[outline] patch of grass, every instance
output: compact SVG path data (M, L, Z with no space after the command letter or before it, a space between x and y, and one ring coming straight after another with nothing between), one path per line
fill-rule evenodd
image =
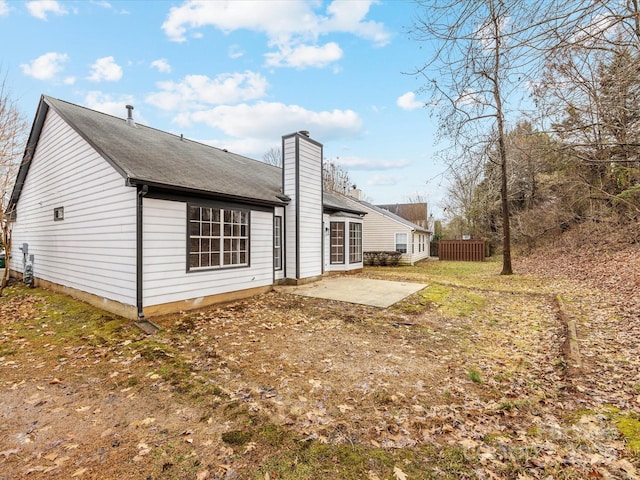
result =
M471 368L467 370L467 375L469 379L475 383L480 384L484 383L484 381L479 371L473 368Z
M423 291L419 294L423 297L423 302L430 307L438 310L447 316L456 317L466 317L485 308L487 301L486 296L453 286L439 284L435 284L431 284Z
M286 449L270 457L252 477L262 480L267 473L273 478L284 480L299 480L313 478L352 480L370 478L373 473L379 478L396 478L393 468L398 467L408 478L421 480L428 479L447 479L470 478L474 475L471 466L474 462L474 458L469 458L464 450L456 447L443 447L425 446L415 450L402 449L388 450L361 445L341 444L334 445L324 444L317 441L305 442L290 442L285 445Z
M289 433L282 427L278 425L271 424L267 424L260 428L258 433L258 437L261 443L264 443L272 447L278 447L284 444L288 437Z
M248 431L234 430L235 431L223 432L221 438L224 442L230 445L235 446L242 446L248 443L252 438L252 433Z
M607 417L611 419L619 432L624 437L626 444L626 449L640 459L640 415L634 412L623 412L616 408L611 408L607 410Z

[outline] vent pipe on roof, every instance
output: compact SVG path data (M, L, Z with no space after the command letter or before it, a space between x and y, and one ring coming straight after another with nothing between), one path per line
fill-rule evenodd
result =
M126 105L127 112L127 120L126 118L127 125L136 127L136 124L133 118L132 113L132 112L134 108L132 105Z

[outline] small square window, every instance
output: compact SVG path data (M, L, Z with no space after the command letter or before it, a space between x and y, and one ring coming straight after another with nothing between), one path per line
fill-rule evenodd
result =
M64 207L56 207L58 208L54 208L54 221L59 221L64 219Z

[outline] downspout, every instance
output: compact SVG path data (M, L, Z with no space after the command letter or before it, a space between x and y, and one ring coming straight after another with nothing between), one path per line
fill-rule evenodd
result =
M136 206L136 294L137 314L138 318L142 319L144 318L143 307L143 198L148 192L148 185L137 185Z

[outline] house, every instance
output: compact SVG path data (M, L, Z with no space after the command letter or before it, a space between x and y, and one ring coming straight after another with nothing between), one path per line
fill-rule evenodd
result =
M34 284L69 294L110 311L131 318L159 315L249 296L271 289L274 284L313 282L329 271L359 271L362 267L363 209L322 191L322 146L304 131L282 136L283 168L277 167L135 123L130 105L125 120L43 95L40 100L9 205L12 221L14 250L9 261L13 275L33 274ZM331 262L328 254L343 262Z
M355 209L362 209L367 213L364 219L363 252L397 251L402 253L398 263L405 265L412 265L416 262L429 257L431 232L426 228L409 221L390 211L362 200L361 190L353 189L348 194L340 196L343 201L349 203ZM424 212L426 217L426 203Z
M388 211L413 223L423 228L427 229L429 228L428 207L426 202L415 202L411 203L397 203L393 204L375 205L378 207Z

